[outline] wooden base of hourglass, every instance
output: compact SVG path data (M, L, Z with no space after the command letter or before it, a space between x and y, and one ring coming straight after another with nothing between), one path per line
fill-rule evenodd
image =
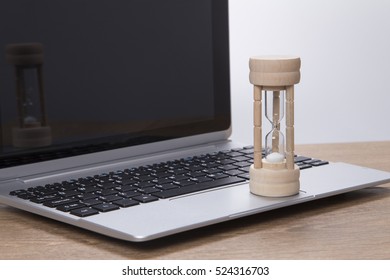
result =
M250 188L250 192L256 195L271 197L282 197L295 195L299 193L300 185L299 176L300 178L300 171L299 167L295 165L293 169L286 169L286 162L280 163L269 163L265 160L262 161L263 168L257 169L253 167L255 166L250 166L250 180L249 184Z

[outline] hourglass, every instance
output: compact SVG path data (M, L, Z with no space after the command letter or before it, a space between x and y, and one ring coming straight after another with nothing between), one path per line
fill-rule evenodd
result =
M51 130L47 123L45 108L42 67L43 61L43 46L39 43L27 43L25 44L10 44L6 46L6 56L7 62L15 66L16 93L18 113L18 127L14 127L12 135L13 146L22 148L29 147L37 147L51 145Z
M254 194L264 196L275 197L290 196L298 193L300 185L299 181L300 173L299 169L294 162L294 85L300 82L300 66L301 62L299 57L282 56L278 57L272 56L267 56L263 57L254 57L250 58L250 81L254 86L254 162L250 169L250 191ZM271 123L271 130L266 134L264 146L264 157L263 159L262 118L263 95L265 100L264 105L266 119ZM285 114L286 120L285 137L282 131L281 125Z

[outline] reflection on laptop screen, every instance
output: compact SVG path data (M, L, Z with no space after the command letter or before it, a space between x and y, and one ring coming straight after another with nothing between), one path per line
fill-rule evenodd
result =
M219 13L218 1L200 0L84 0L48 1L8 0L6 9L0 10L0 127L0 153L2 167L17 165L16 159L28 162L151 142L228 129L230 125L228 42L227 31L221 27L226 25L225 13Z

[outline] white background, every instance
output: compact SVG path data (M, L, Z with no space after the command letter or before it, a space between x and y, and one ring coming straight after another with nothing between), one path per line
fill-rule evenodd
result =
M346 142L390 140L390 0L384 0L272 0L230 0L230 28L232 107L233 113L233 139L246 143L252 143L252 114L253 88L248 79L249 70L248 61L250 56L274 54L291 54L300 56L302 61L301 74L301 82L295 88L295 140L296 144L313 143Z

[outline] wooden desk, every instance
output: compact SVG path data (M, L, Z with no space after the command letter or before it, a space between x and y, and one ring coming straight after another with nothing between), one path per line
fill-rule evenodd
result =
M117 240L5 206L0 205L0 259L7 259L390 259L390 183L330 198L260 214L188 232L142 244L136 244ZM297 147L298 153L332 161L342 161L383 170L390 171L390 141L388 142L340 144L304 145Z

